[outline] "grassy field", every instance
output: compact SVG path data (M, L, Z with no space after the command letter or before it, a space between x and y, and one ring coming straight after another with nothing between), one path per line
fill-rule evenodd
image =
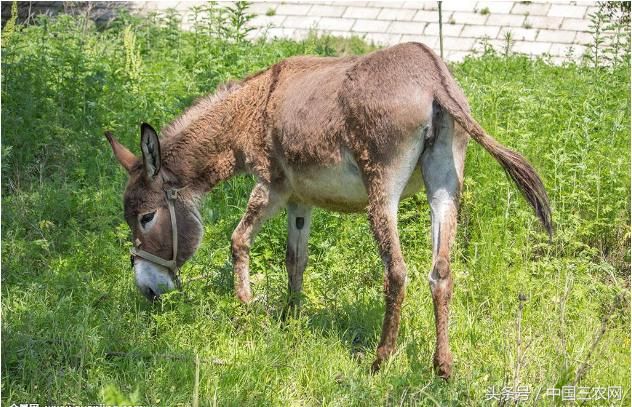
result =
M144 120L159 128L177 116L195 97L213 90L220 82L252 73L293 54L363 53L371 49L361 41L314 37L304 41L248 42L238 18L223 26L209 25L204 10L192 34L176 30L176 15L142 22L124 14L101 30L77 17L41 18L35 26L4 29L2 41L2 403L189 405L482 405L490 388L529 386L529 404L552 404L554 398L545 396L547 388L621 386L622 396L613 405L630 405L630 64L598 69L574 64L555 66L518 56L500 57L490 52L451 67L470 100L474 117L501 142L523 153L539 171L550 194L556 231L551 245L524 200L493 159L472 141L468 155L458 234L453 252L455 288L451 310L451 343L455 360L453 379L449 383L435 377L431 369L434 337L432 302L426 278L431 262L429 209L423 193L401 203L399 227L410 278L403 313L398 352L378 375L369 375L383 315L382 265L364 215L343 215L315 210L302 313L295 319L280 321L286 293L284 213L271 220L261 232L251 254L255 303L244 307L234 298L229 248L230 235L242 214L253 180L244 176L219 185L204 201L205 239L199 251L183 270L184 280L204 274L208 279L193 281L155 305L147 302L136 290L128 259L129 232L122 215L122 193L126 179L102 134L108 128L138 153L138 123Z

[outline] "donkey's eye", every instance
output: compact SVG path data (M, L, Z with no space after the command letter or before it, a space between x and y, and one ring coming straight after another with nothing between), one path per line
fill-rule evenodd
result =
M148 223L154 218L155 212L151 212L151 213L144 214L141 218L140 222L143 227Z

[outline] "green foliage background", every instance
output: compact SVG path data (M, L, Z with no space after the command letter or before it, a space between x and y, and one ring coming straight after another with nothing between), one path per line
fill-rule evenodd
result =
M629 62L605 69L569 63L558 67L520 56L498 57L492 52L451 67L470 100L473 114L492 135L529 158L545 180L553 207L556 233L551 245L524 201L496 163L473 141L468 154L458 236L453 253L455 282L450 331L455 363L454 379L447 383L434 377L431 368L434 333L432 302L425 278L430 267L429 210L423 193L400 204L400 232L410 275L397 354L377 376L367 374L379 336L383 310L382 267L364 215L343 215L317 210L314 216L302 314L293 320L279 321L287 287L284 267L285 219L281 214L265 225L252 251L252 269L256 302L246 308L234 298L228 239L245 206L252 179L244 177L225 182L210 194L202 207L206 233L201 249L183 271L184 279L205 273L209 279L190 283L183 293L170 293L159 304L149 304L136 292L127 254L129 233L122 216L121 194L126 180L102 134L108 128L137 152L139 122L146 121L159 128L177 116L197 96L210 92L224 80L242 77L296 54L330 55L367 52L372 48L361 41L312 36L303 42L280 40L250 42L238 13L215 22L216 11L199 8L193 32L179 32L176 13L140 20L124 13L101 29L81 18L62 15L55 19L43 17L29 27L13 25L2 36L2 402L129 403L152 405L257 405L450 405L482 405L488 388L529 384L532 392L573 384L583 363L586 368L580 386L623 386L622 406L630 404L630 67ZM518 294L526 294L521 320L522 344L517 342ZM199 391L195 397L195 356L200 358Z

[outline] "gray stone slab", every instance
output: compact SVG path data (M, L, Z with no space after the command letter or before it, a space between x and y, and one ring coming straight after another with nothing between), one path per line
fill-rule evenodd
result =
M500 26L490 26L466 25L461 33L461 37L477 38L481 38L486 37L493 39L497 38L497 36L500 30Z
M380 8L366 7L359 7L352 6L348 7L342 17L349 18L362 18L366 19L371 18L376 18L381 10Z
M486 19L486 24L489 25L508 26L515 27L522 27L526 19L526 17L522 15L500 14L493 13L489 15L487 21Z
M587 6L582 6L567 4L569 5L556 4L552 4L548 12L548 16L558 17L577 18L583 18L587 11Z
M546 30L542 29L544 30L539 30L536 40L539 42L560 43L572 43L576 35L576 31L552 30Z
M336 18L322 17L319 22L319 29L329 30L344 31L349 31L353 25L356 19L340 18Z
M346 6L330 5L313 5L309 12L309 16L330 17L341 17L346 9Z
M411 9L402 9L386 8L382 8L376 19L382 20L399 21L411 21L417 12L417 10Z
M388 30L389 33L398 34L422 34L427 23L421 22L411 22L393 21L389 27Z
M506 14L510 12L515 2L507 1L480 1L476 3L475 9L479 11L486 10L490 12L490 14L494 14L499 13Z
M551 3L544 3L522 2L514 2L514 5L511 11L511 13L515 15L538 16L546 16L551 6Z
M391 23L391 21L382 20L362 19L357 19L351 29L351 31L358 32L363 33L361 32L368 33L370 32L375 33L383 33L387 32L387 29Z

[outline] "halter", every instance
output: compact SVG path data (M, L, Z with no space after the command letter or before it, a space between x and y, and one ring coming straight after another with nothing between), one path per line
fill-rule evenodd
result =
M179 270L177 266L178 240L177 226L174 203L177 200L180 189L170 189L164 192L166 192L167 201L170 215L172 232L172 240L173 256L171 260L166 260L160 257L140 249L142 243L137 239L135 243L135 247L131 248L130 252L132 256L140 257L151 262L168 268L175 278L176 288L181 289L181 283L179 274Z

